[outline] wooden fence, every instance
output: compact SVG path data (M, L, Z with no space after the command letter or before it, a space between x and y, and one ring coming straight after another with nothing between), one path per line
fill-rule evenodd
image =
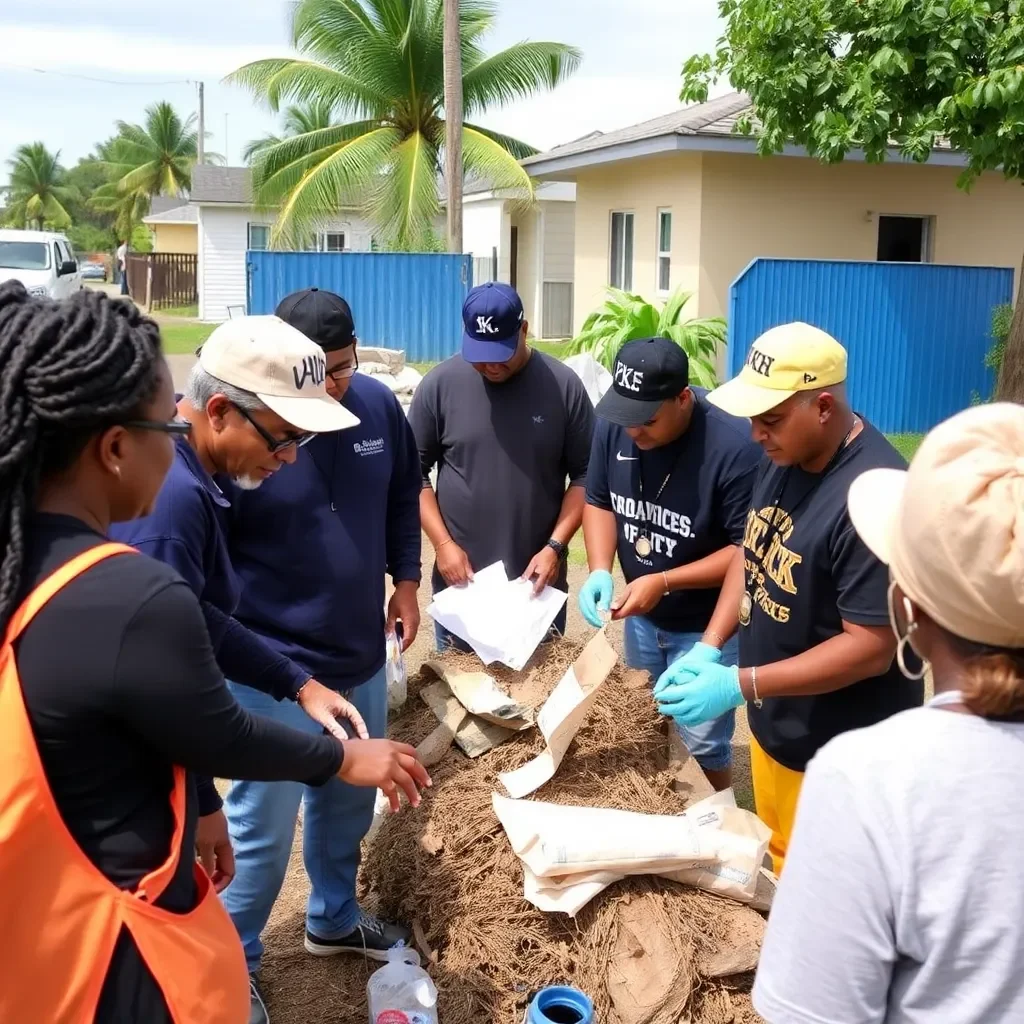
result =
M128 280L130 293L137 303L149 309L192 306L198 304L197 269L197 256L193 254L159 252L150 254L128 253Z

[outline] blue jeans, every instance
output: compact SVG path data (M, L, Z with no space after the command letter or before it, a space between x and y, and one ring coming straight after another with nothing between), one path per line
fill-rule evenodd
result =
M698 632L671 632L660 629L644 617L631 617L625 620L625 636L624 643L626 664L631 668L649 671L654 681L675 661L686 653L703 635ZM678 726L688 749L705 771L721 771L730 767L732 759L731 744L735 726L735 711L731 710L720 717L695 727ZM738 638L734 635L722 649L722 664L738 665Z
M464 653L472 653L472 649L469 644L435 621L434 625L435 643L438 652L443 652L449 648ZM547 643L565 634L567 615L567 603L557 615L548 634L541 643Z
M334 777L320 788L299 783L234 781L224 804L236 861L236 876L221 897L241 938L250 972L258 969L263 949L261 935L283 883L291 851L300 801L304 805L303 834L303 860L312 887L307 908L307 929L315 935L328 940L346 935L355 927L361 913L354 893L360 860L360 845L372 822L376 793L373 787L353 787ZM249 711L308 733L318 734L323 730L294 701L275 701L271 696L239 684L229 683L236 700ZM364 717L371 738L385 737L387 724L387 687L384 667L371 679L346 694Z

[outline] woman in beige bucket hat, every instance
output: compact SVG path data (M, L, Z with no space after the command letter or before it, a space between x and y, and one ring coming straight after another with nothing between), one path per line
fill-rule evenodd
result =
M968 410L939 425L925 440L907 472L874 469L855 480L849 495L850 518L868 547L891 567L890 614L902 670L915 676L930 665L935 695L928 705L836 738L821 750L807 770L785 874L772 912L754 991L754 1005L769 1024L844 1022L899 1024L993 1024L1024 1020L1024 878L1020 867L1024 838L1024 406L997 403Z

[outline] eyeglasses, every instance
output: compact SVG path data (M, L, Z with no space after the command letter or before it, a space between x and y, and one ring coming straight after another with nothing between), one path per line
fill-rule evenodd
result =
M148 430L179 436L189 436L192 429L191 422L182 418L178 417L170 421L133 420L122 423L125 428Z
M233 404L233 408L255 429L267 445L270 452L274 454L291 446L301 447L309 443L316 435L310 432L300 433L292 437L282 439L276 438L266 430L245 410L238 406Z
M356 372L359 365L357 352L353 351L353 362L336 368L332 370L328 370L326 375L336 382L340 382L353 376Z

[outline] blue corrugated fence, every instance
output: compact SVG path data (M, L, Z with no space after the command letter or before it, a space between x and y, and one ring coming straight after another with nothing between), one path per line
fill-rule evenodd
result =
M410 362L440 361L458 350L462 335L461 307L473 281L472 256L459 254L335 253L252 251L247 253L248 289L248 311L252 314L271 314L281 299L293 291L315 286L342 295L352 307L358 337L363 344L404 350Z
M993 341L989 336L993 307L1012 301L1014 272L1007 268L810 260L756 259L736 279L730 292L728 368L731 376L739 372L753 339L773 326L801 319L831 333L849 352L848 388L854 407L885 432L923 432L969 405L973 395L989 396L994 382L983 361Z

